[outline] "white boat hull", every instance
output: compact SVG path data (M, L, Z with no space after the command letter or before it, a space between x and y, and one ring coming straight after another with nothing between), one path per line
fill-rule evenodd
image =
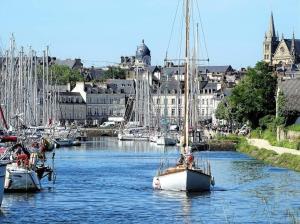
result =
M118 134L118 139L122 141L149 141L149 137L147 136L140 135L139 137L139 135L125 134Z
M176 139L170 138L171 137L166 137L160 136L162 137L158 137L156 142L158 146L159 145L172 146L173 146L177 144L177 143Z
M1 207L4 191L4 184L5 180L6 168L7 164L5 163L1 163L1 160L0 163L0 205Z
M26 169L24 168L18 167L14 164L7 165L4 189L7 191L39 191L41 188L41 184L35 171Z
M54 140L54 141L57 145L59 147L68 147L73 146L73 140L71 139L61 139L59 140Z
M153 188L156 189L163 190L180 191L197 192L206 191L210 191L211 181L212 183L212 177L198 170L188 169L182 169L182 170L170 173L159 175L153 178Z

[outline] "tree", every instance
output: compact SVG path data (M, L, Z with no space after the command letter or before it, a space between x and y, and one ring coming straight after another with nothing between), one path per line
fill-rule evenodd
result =
M101 77L97 80L95 81L104 82L108 79L126 79L126 74L125 70L118 67L109 67L109 69L105 71Z
M228 122L229 118L229 108L225 101L224 100L220 102L217 107L215 114L216 118L220 120L227 120Z
M276 105L275 96L277 81L276 77L273 76L271 68L267 64L263 62L258 62L254 68L249 68L244 79L233 89L232 94L229 98L229 104L232 109L230 110L231 115L236 121L241 123L246 121L250 122L252 127L257 127L259 124L259 119L269 114L275 114Z
M83 76L81 75L79 70L73 70L67 66L63 65L52 65L50 69L51 69L53 76L53 81L60 85L64 85L68 83L72 83L70 84L73 85L78 81L83 81Z

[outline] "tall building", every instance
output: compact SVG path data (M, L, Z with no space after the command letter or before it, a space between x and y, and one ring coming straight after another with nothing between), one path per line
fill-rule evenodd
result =
M279 41L278 37L276 35L274 22L273 13L271 13L270 21L269 25L269 29L265 34L265 38L263 43L263 47L264 61L268 63L272 64L272 59L278 45Z
M121 63L118 65L122 68L131 69L129 68L142 67L150 67L151 65L151 52L145 43L143 39L141 44L137 46L137 48L135 56L121 56Z
M294 34L293 32L292 39L285 39L283 34L281 40L280 41L277 34L276 34L274 22L273 13L271 13L269 28L269 29L265 34L265 36L263 44L263 57L264 61L275 67L285 67L300 63L300 39L296 39Z

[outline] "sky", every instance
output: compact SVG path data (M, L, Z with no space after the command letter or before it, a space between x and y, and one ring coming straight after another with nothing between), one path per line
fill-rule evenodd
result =
M162 65L168 48L168 58L179 58L182 51L180 42L182 27L182 0L35 0L0 0L0 53L8 49L10 36L13 32L18 47L23 46L27 49L31 46L40 54L49 45L51 55L61 59L70 58L81 58L84 64L98 66L119 62L122 55L127 56L134 55L137 46L143 39L151 51L152 65ZM253 66L258 61L262 59L262 43L269 24L270 14L273 10L276 31L281 38L283 32L285 38L291 38L294 30L296 38L300 38L300 0L199 0L194 3L194 11L191 25L195 31L196 24L199 23L199 53L202 59L210 58L209 63L203 62L201 63L212 65L231 65L237 69L242 67ZM190 32L195 35L194 30Z

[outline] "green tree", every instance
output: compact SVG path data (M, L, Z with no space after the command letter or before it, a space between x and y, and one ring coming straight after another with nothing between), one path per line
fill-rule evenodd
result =
M81 75L79 70L74 70L64 65L52 65L50 69L51 69L53 76L53 82L55 82L60 85L65 85L63 84L71 83L71 85L73 85L78 81L83 81L83 76Z
M104 72L102 76L98 79L95 81L104 82L108 79L126 79L126 74L125 70L118 67L109 67L109 69L105 71Z
M232 94L229 98L229 103L231 108L232 108L230 112L232 117L238 122L243 123L241 122L249 121L252 127L257 127L259 124L259 119L269 114L275 114L275 106L276 108L275 96L277 81L276 77L273 76L271 68L267 64L263 62L258 62L254 68L249 68L243 80L233 89Z
M229 108L225 101L224 100L220 102L217 107L215 114L216 118L222 120L227 120L228 122L229 118Z

